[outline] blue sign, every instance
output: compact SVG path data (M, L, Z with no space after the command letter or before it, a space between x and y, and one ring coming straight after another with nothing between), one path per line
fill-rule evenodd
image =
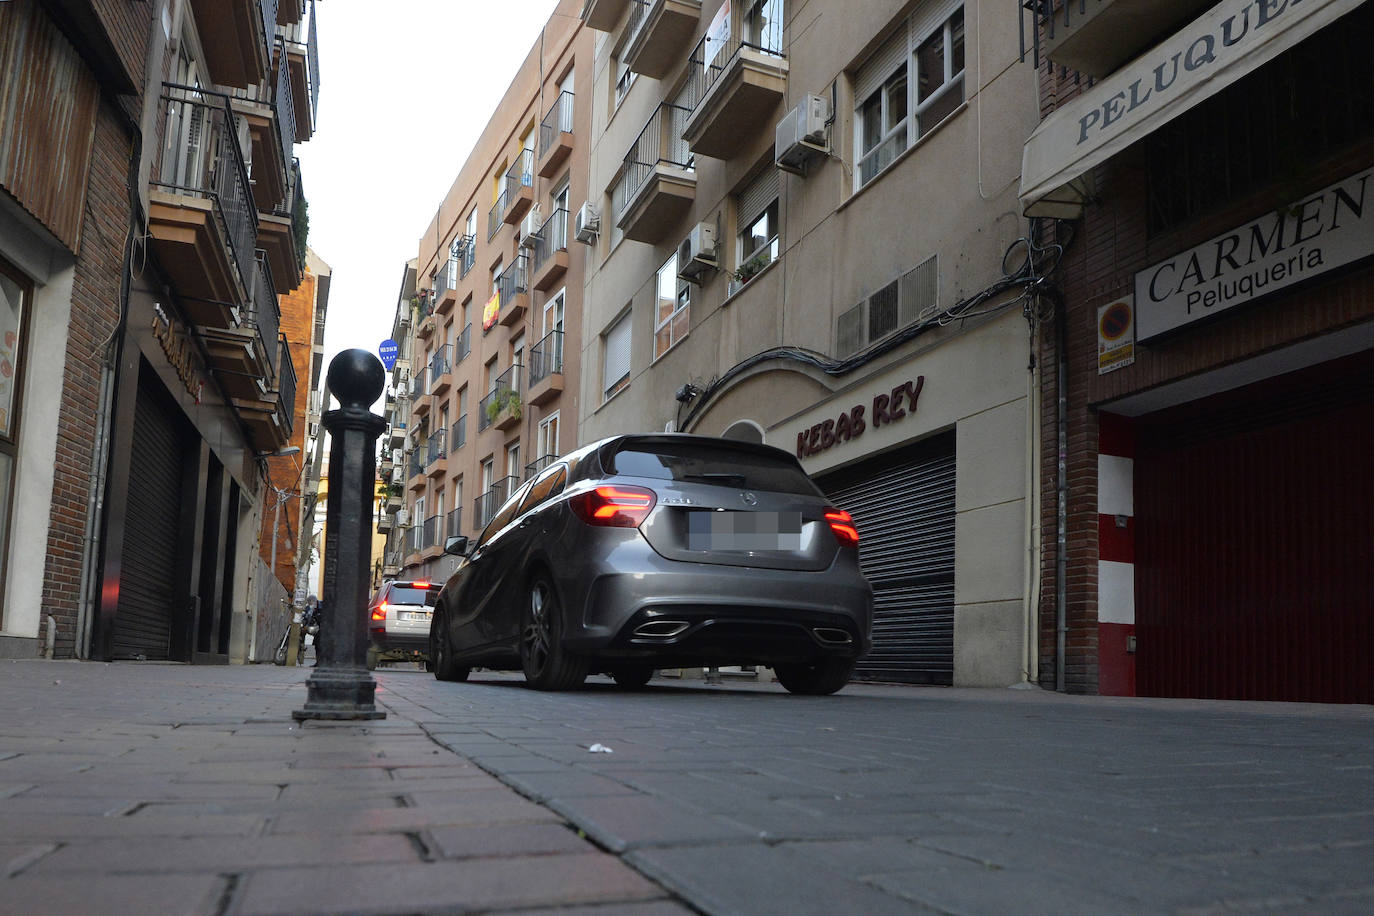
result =
M379 346L379 355L384 366L387 371L392 371L397 360L399 349L398 344L393 339L386 339Z

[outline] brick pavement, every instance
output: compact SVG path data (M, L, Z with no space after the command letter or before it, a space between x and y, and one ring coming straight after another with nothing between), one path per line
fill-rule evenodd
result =
M0 912L160 911L213 913L586 911L619 914L719 913L1374 912L1374 708L1069 697L1034 691L941 690L855 685L830 698L791 697L774 684L655 681L647 692L626 693L597 678L582 692L552 695L526 690L515 675L479 673L467 684L442 684L417 671L378 671L382 723L295 726L288 714L304 700L304 670L21 662L0 667Z

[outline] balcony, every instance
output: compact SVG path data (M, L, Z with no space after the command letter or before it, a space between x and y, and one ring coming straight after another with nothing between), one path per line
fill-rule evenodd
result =
M290 74L294 108L296 115L296 142L307 142L313 134L317 120L319 72L317 35L313 3L307 26L302 27L299 22L283 28L282 33L284 39L283 48Z
M448 513L445 528L445 538L444 543L446 544L448 538L456 537L462 535L462 512L461 507L452 510Z
M459 280L465 278L475 264L475 237L471 235L463 235L456 246L455 254L459 261Z
M583 10L583 20L589 28L604 32L609 32L613 30L628 4L628 0L588 0Z
M770 130L777 120L774 114L786 91L788 64L781 52L781 27L762 43L743 41L733 36L723 43L713 41L709 57L705 38L690 55L688 98L694 100L693 109L683 128L682 135L693 154L729 160L766 125Z
M494 380L492 390L479 402L479 432L493 426L502 431L509 429L519 422L523 413L520 391L520 366L515 364Z
M393 448L404 444L407 428L405 421L394 421L389 428L387 433L386 440Z
M291 192L291 173L293 164L294 124L294 110L289 89L289 79L284 56L279 56L275 80L234 92L232 99L233 110L247 128L251 149L251 169L252 192L258 210L266 212L286 209Z
M436 321L433 314L427 312L422 318L416 329L416 336L423 340L428 340L434 333L436 326ZM422 308L426 308L423 297L425 291L422 291Z
M537 476L540 472L559 459L557 455L546 454L542 456L535 461L525 466L524 475L524 480L529 480Z
M279 0L278 4L276 21L278 25L286 26L301 22L305 14L305 0Z
M435 548L442 546L440 542L443 524L445 520L442 516L434 515L424 519L421 529L420 553L427 555L435 551Z
M488 241L490 242L503 225L502 216L506 208L506 190L502 188L488 213Z
M435 312L439 315L447 315L456 306L459 259L452 255L441 263L433 278L433 294L435 305Z
M625 31L627 37L620 58L631 71L656 79L662 79L678 66L682 52L687 46L700 20L701 0L631 0L629 21Z
M423 490L427 481L424 471L424 446L417 446L410 451L407 468L407 484L409 490L416 491Z
M439 347L431 358L428 368L429 386L429 394L441 397L451 388L453 363L452 354L452 346L446 344Z
M465 325L462 331L458 336L455 346L456 350L453 361L453 365L456 366L462 362L471 352L471 323Z
M413 525L405 532L404 563L410 565L420 562L423 542L423 521L415 520Z
M682 137L683 128L690 113L686 108L663 102L655 111L625 157L620 177L612 191L613 212L617 217L617 223L627 238L652 244L660 242L689 211L695 196L696 181L691 153Z
M432 478L442 478L447 471L447 461L448 453L446 443L447 429L438 429L430 435L427 443L425 468L426 475Z
M288 293L299 286L303 273L305 225L303 185L298 161L292 160L288 178L288 194L286 200L270 211L260 210L258 214L258 234L257 247L267 252L279 293Z
M537 406L542 406L558 397L564 389L563 366L563 333L560 329L549 333L531 348L530 355L528 398L531 403Z
M466 442L467 414L461 414L451 427L450 438L450 446L452 453L465 446Z
M242 320L237 326L228 328L201 328L201 336L210 364L225 392L232 397L252 401L263 397L275 387L275 375L278 362L280 310L270 267L260 251L255 262L252 305L242 312Z
M150 182L148 232L157 260L174 287L192 323L203 327L230 328L236 324L236 309L247 304L251 294L258 219L245 162L237 140L232 111L227 96L166 83L162 97L163 138Z
M568 226L568 210L559 207L543 224L535 237L533 260L533 287L540 291L547 291L563 277L569 265L569 254L567 250Z
M243 420L254 448L259 451L275 451L287 445L293 433L297 380L290 351L283 335L277 341L277 363L272 385L262 394L245 398L231 397L231 403Z
M538 154L538 173L541 178L552 179L571 151L573 139L574 94L565 91L560 94L542 121L540 127Z
M476 528L480 531L490 522L496 512L509 496L514 493L519 486L520 482L515 476L508 476L496 480L488 489L474 500L474 520Z
M502 326L511 327L522 321L529 304L529 297L527 272L528 256L521 254L509 265L497 279L498 301L498 321Z
M425 366L416 372L414 378L414 392L411 409L413 415L418 418L422 418L430 412L431 400L429 395L430 383L429 367Z
M224 86L243 88L262 82L270 71L272 39L278 14L277 0L190 0L201 44L201 57L211 81Z
M503 193L504 203L502 211L502 219L506 224L516 225L533 204L533 150L522 150L506 173Z
M1167 35L1174 32L1215 4L1214 0L1075 0L1024 0L1016 7L1020 23L1022 58L1026 53L1028 32L1036 68L1045 56L1058 65L1096 79L1105 77ZM1029 26L1024 11L1030 11Z

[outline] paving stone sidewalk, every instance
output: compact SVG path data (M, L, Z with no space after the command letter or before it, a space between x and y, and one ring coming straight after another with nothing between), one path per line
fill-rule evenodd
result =
M464 758L435 743L414 722L395 714L382 721L353 724L291 721L290 711L303 705L308 669L0 661L0 914L136 913L186 914L559 912L587 907L619 916L666 916L692 912L615 856L600 850L556 814L524 798Z

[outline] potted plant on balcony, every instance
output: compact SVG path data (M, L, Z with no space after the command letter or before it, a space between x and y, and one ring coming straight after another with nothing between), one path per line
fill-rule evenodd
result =
M742 286L766 267L771 262L765 253L760 253L745 261L733 274L734 279Z
M517 421L522 417L521 401L519 393L513 389L505 388L497 391L492 400L486 407L487 417L490 422L495 423L498 417L504 412L512 419Z

